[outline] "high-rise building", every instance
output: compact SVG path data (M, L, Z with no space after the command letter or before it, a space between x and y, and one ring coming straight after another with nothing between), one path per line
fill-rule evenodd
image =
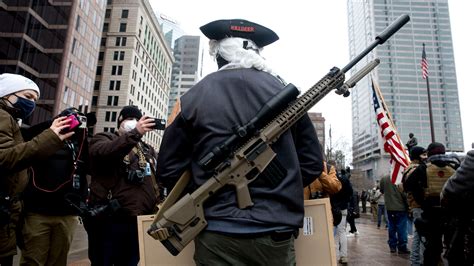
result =
M366 47L392 22L402 14L408 14L411 18L410 22L385 43L374 50L365 60L380 58L381 64L373 71L373 77L379 84L384 98L403 143L408 142L408 133L414 133L418 140L418 144L425 147L431 142L431 134L426 81L423 77L420 65L423 43L426 43L426 52L429 65L429 76L434 125L435 141L443 143L449 151L463 151L463 139L450 24L448 0L370 0L366 1L348 0L348 16L350 56L353 58ZM365 78L352 91L353 151L353 166L364 171L368 177L379 177L389 172L388 156L384 151L380 131L376 122L372 99L371 79ZM367 60L358 64L352 71L360 69Z
M200 36L193 36L185 35L175 40L173 52L175 61L173 65L171 87L169 101L168 116L170 115L177 100L195 84L198 82L201 77L200 42Z
M170 17L165 15L166 14L159 13L158 18L158 22L159 22L165 37L165 39L168 45L172 50L174 46L176 39L177 39L185 34L180 25L176 20Z
M312 112L308 112L309 117L315 129L323 152L325 152L325 119L322 115L322 113Z
M0 73L16 73L29 77L39 85L42 94L37 104L37 108L28 122L32 124L44 121L51 118L67 107L76 107L84 112L88 112L91 98L100 43L100 39L105 9L105 0L86 1L82 0L47 1L22 1L0 0Z
M97 124L94 128L95 132L114 132L117 128L117 120L122 107L128 105L137 105L144 115L157 118L166 118L167 112L173 59L171 50L167 45L157 19L148 1L144 0L109 0L106 9L98 63L92 105L97 114ZM157 148L161 142L163 131L151 131L144 136L144 141Z

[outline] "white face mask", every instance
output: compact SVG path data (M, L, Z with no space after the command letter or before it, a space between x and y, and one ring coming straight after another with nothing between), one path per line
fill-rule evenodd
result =
M136 128L137 122L137 121L133 119L134 120L127 120L123 122L121 127L124 132L129 132L135 128Z

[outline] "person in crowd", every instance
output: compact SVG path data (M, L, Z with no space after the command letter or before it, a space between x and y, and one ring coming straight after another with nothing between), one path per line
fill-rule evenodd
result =
M331 207L332 211L333 218L334 232L334 236L337 260L343 264L348 264L347 241L346 229L347 227L347 216L349 203L353 194L353 190L352 185L344 169L341 169L340 174L338 177L340 182L342 186L341 190L337 193L330 196Z
M377 227L379 230L382 224L382 218L383 216L383 221L385 224L385 228L388 228L388 223L386 210L385 205L385 198L383 193L380 189L380 181L376 188L374 199L377 203Z
M368 192L366 190L362 190L360 197L362 208L362 213L366 213L367 211L366 207L367 208L366 204L368 199Z
M64 128L68 127L69 119L65 117L60 117L54 120L51 126L29 141L24 141L20 131L20 123L25 121L35 109L35 103L40 95L40 89L33 81L21 75L5 73L0 75L0 178L0 265L12 265L14 256L17 252L17 233L19 229L22 206L20 195L26 187L28 180L27 168L38 159L49 157L64 145L62 141L72 136L74 132L60 133Z
M415 137L413 133L409 133L409 139L407 143L406 142L406 146L408 150L409 153L411 151L412 147L417 146L418 144L417 138Z
M368 197L370 204L370 208L372 216L372 220L375 222L377 222L378 216L378 212L377 214L378 208L378 206L376 197L377 191L377 186L379 185L377 185L368 191Z
M386 213L388 217L388 228L389 238L388 243L391 253L396 253L398 249L398 254L409 254L410 252L407 247L407 231L408 209L408 205L405 194L398 187L398 186L392 183L388 175L382 178L380 182L380 190L383 194L385 205Z
M304 198L305 200L322 198L326 198L336 193L340 190L342 186L338 178L337 179L337 174L334 166L333 165L334 162L327 162L329 163L324 162L324 166L322 174L314 181L309 185L304 188Z
M425 164L427 157L426 149L420 146L416 146L411 149L410 153L410 157L411 163L408 168L404 170L402 182L404 184L406 180L420 164ZM412 246L411 247L410 261L413 266L419 266L423 264L424 240L415 228L413 232ZM406 193L409 210L413 219L421 219L421 215L422 211L421 206L421 202L417 202L414 197L413 193L408 191Z
M88 243L89 259L93 265L136 265L139 261L139 254L137 224L137 215L153 214L157 209L159 194L159 189L156 177L156 161L155 152L153 148L141 140L144 134L152 130L154 126L154 119L143 116L140 110L135 106L125 106L120 111L117 123L118 130L114 133L106 132L95 134L89 144L89 154L91 163L90 206L89 216L84 221L85 228L88 234Z
M347 222L349 223L350 227L349 235L347 236L355 236L359 235L359 233L356 227L355 223L355 219L360 218L359 197L358 193L355 189L351 198L349 204L347 211L348 212L347 217Z
M449 242L445 256L450 265L474 265L474 150L470 150L467 154L460 167L457 169L455 174L450 177L443 187L441 195L441 204L446 209L451 221L450 222L453 226L454 232L452 240Z
M450 176L452 176L459 165L459 158L452 156L445 155L445 147L442 143L434 142L427 147L428 160L426 164L421 164L408 176L403 184L405 191L412 193L414 200L420 203L423 211L421 215L422 219L415 219L416 231L426 239L423 260L423 265L438 265L438 263L442 263L441 256L443 249L443 245L442 240L444 235L445 239L450 239L446 226L447 218L446 211L440 207L440 194L444 184Z
M191 181L197 186L202 185L211 175L200 167L198 161L214 147L227 139L234 134L232 128L236 125L242 125L253 118L265 103L284 88L285 84L269 67L266 61L260 54L263 47L278 40L278 36L271 30L258 24L242 19L213 21L201 27L201 31L210 39L210 54L216 59L219 70L208 75L181 97L181 111L165 131L159 153L158 162L159 180L170 190L184 171L190 168L192 173ZM260 178L249 184L250 196L254 204L251 208L240 209L236 201L236 193L234 189L223 189L214 194L203 207L208 226L194 239L195 249L194 260L197 265L254 265L264 263L271 265L295 265L296 261L294 245L295 235L302 226L304 213L303 188L320 176L323 169L323 156L314 128L308 116L304 115L290 130L282 134L272 147L277 155L271 163L278 163L286 171L277 179Z
M74 128L67 128L68 131L74 131L74 135L65 141L63 147L50 156L36 160L32 165L29 183L22 195L24 206L24 223L22 231L23 240L20 246L21 250L21 258L20 265L67 265L67 257L78 221L78 216L81 212L80 206L85 204L88 186L86 176L88 169L88 148L85 115L81 113L75 108L68 108L60 113L59 116L66 116L80 122L72 124ZM31 127L22 131L23 138L27 141L32 139L52 124L52 119Z

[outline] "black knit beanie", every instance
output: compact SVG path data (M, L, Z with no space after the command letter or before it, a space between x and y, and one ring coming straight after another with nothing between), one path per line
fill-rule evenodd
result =
M430 144L429 145L427 148L428 157L433 156L431 155L441 154L445 154L445 147L442 143L434 142Z
M138 121L142 116L142 114L138 107L134 105L130 105L132 106L124 106L120 112L117 122L117 128L119 128L121 123L125 120L129 118L136 118Z
M410 153L410 159L413 160L420 160L421 158L420 159L421 154L425 153L426 151L423 147L417 146L415 146L411 148Z

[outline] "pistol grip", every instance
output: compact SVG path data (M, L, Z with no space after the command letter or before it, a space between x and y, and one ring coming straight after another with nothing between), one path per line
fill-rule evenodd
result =
M239 209L244 209L253 206L254 204L251 199L250 194L248 187L247 179L243 179L245 180L242 182L238 182L235 187L236 187L236 193Z

